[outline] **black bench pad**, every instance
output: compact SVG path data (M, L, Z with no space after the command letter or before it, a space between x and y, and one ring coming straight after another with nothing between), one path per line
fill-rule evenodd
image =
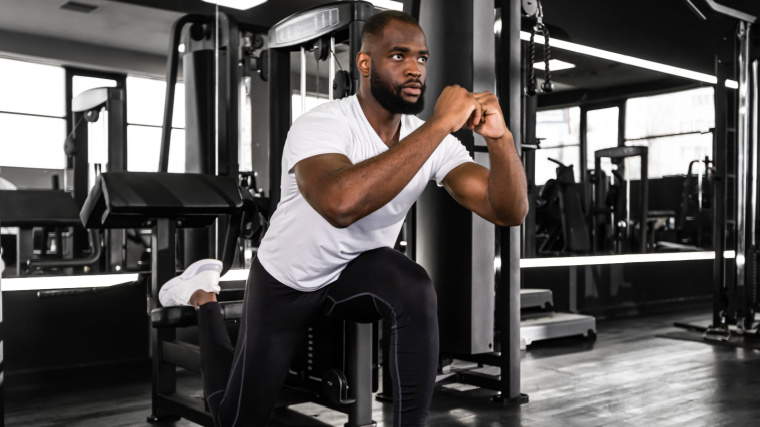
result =
M197 317L195 307L187 306L177 306L173 307L162 307L151 310L151 322L153 327L181 327L197 325ZM242 301L219 302L220 310L225 321L231 321L240 320L242 313Z
M0 195L0 221L4 227L23 227L48 226L59 227L78 226L82 224L79 215L79 210L71 194L56 190L1 190Z

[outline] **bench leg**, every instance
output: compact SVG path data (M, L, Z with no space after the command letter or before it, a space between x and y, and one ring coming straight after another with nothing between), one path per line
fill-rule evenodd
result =
M351 406L348 413L349 418L346 427L373 427L377 425L372 419L372 363L373 335L372 324L360 324L353 322L347 322L348 344L348 379L350 395L357 400Z

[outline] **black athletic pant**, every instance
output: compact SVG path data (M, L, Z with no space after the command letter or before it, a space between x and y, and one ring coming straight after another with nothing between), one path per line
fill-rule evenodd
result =
M436 297L431 281L425 270L402 254L390 248L381 248L364 253L348 264L336 282L314 292L304 292L293 289L277 281L255 259L249 273L238 340L233 351L217 302L204 304L198 311L202 373L205 393L217 427L265 425L298 347L304 341L307 327L314 317L327 314L358 322L371 322L383 318L390 322L391 330L388 369L392 379L394 403L394 426L423 426L425 422L435 380L439 348Z

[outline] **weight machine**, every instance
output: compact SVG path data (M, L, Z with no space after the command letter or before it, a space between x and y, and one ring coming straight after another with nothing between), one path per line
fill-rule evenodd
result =
M758 53L751 39L753 25L757 23L757 17L717 3L713 0L701 0L712 12L737 21L734 43L735 56L727 58L720 56L716 58L715 112L716 116L713 150L713 169L714 188L712 202L714 213L713 245L715 253L713 272L713 313L712 324L706 328L690 325L676 324L681 327L702 332L704 340L740 344L742 339L756 336L755 314L758 307L758 281L757 272L760 247L758 243L758 182L760 178L758 156L758 85L760 85ZM738 80L738 88L735 93L730 93L724 84L729 77ZM701 20L708 19L691 0L684 0ZM734 259L726 257L727 250L735 250Z
M206 210L193 213L192 195L182 193L181 188L191 185L175 182L172 186L185 197L167 209L145 209L137 199L135 205L91 208L94 227L119 226L120 214L133 213L131 219L152 227L153 276L149 301L153 326L151 337L153 353L153 409L149 421L156 422L181 416L205 425L213 424L206 409L176 389L176 366L198 372L198 347L182 339L180 328L195 324L195 313L187 307L158 307L157 294L161 285L176 274L177 269L201 258L222 256L225 270L233 266L235 229L255 231L259 226L246 215L259 215L256 208L264 208L268 217L279 200L280 164L285 137L290 126L290 52L301 50L302 95L305 95L305 59L307 50L315 52L318 60L326 60L339 42L348 41L353 57L359 51L362 23L375 12L368 2L340 2L321 6L296 13L269 29L267 50L252 54L263 47L245 27L222 13L216 18L191 14L178 20L173 27L167 71L167 90L159 174L143 177L139 188L151 187L146 182L176 179L167 173L173 103L180 42L184 41L185 49L183 56L187 107L186 170L191 173L175 180L198 176L197 180L209 180L207 186L225 188L216 192L231 195L223 199L236 202L228 206L221 200ZM348 426L371 426L371 393L377 386L377 346L372 337L376 326L324 319L310 329L306 352L294 362L278 402L278 406L307 401L313 401L349 414ZM256 70L269 82L270 97L269 194L255 183L256 172L238 174L238 146L240 122L238 92L242 80L241 69L248 72ZM340 71L335 98L346 96L358 88L358 73L352 62L350 72ZM113 184L127 185L134 180L128 177L111 177L99 183L102 194L121 190ZM223 307L225 319L234 323L240 316L241 301L228 301ZM235 179L249 187L237 190L243 197L242 224L239 200L231 196ZM102 209L113 212L113 222L101 224L97 222ZM172 243L178 228L209 227L183 230L184 245ZM108 199L93 192L93 202ZM217 218L217 227L208 226ZM226 239L217 238L225 230Z

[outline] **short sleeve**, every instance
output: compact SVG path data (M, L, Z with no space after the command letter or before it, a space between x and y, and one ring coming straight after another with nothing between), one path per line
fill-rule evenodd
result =
M448 135L441 143L434 153L434 167L432 179L435 180L438 186L443 186L442 182L448 173L459 165L469 162L474 162L468 151L460 141L452 135Z
M301 160L321 154L334 153L347 155L347 149L350 139L351 129L344 119L328 111L320 110L316 111L312 110L301 116L294 122L289 131L283 152L283 160L289 172Z

